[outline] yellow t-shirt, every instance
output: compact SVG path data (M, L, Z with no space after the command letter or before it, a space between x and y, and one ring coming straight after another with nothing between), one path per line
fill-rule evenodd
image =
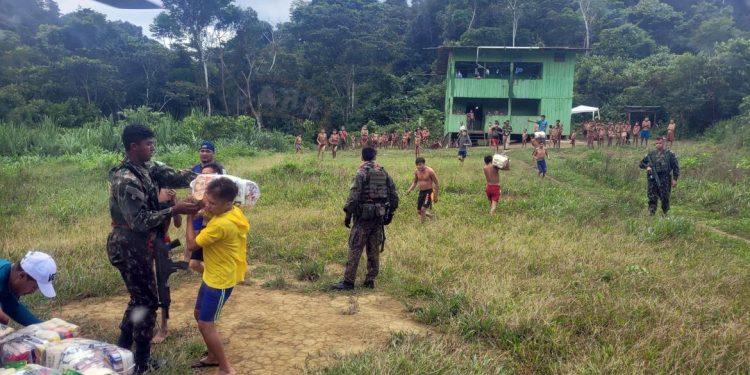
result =
M197 245L203 248L204 264L203 281L210 287L218 289L225 289L233 287L239 282L244 281L247 265L246 259L247 247L247 234L251 226L239 207L234 206L231 210L211 218L206 227L200 232L196 238Z

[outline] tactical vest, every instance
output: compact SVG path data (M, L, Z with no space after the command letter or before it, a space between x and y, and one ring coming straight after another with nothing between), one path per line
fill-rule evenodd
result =
M371 168L366 171L364 185L362 191L361 201L364 203L387 203L389 196L388 192L387 175L383 169L378 170Z
M370 168L365 171L365 177L362 191L360 199L360 213L359 218L362 220L371 220L382 219L386 214L389 195L386 172L382 169L378 170Z

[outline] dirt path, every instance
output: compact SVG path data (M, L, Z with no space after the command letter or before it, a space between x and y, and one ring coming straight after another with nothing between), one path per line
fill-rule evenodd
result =
M409 319L404 311L403 305L389 297L378 293L366 293L351 297L346 294L331 295L322 293L304 294L288 291L270 290L255 286L240 285L236 287L222 314L219 326L230 360L239 374L290 374L301 373L307 364L313 368L324 364L333 353L348 354L360 352L369 347L382 344L395 332L401 331L426 334L426 328ZM128 296L118 296L104 299L89 299L62 307L61 317L74 321L86 320L113 327L117 327ZM189 283L172 290L171 329L179 329L189 325L198 333L192 314L198 283ZM216 369L202 373L214 373Z

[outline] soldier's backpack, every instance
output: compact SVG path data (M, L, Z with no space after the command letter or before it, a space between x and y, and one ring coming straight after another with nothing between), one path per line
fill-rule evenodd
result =
M371 168L366 171L360 206L361 210L360 218L364 220L372 220L378 218L383 218L387 213L387 207L389 195L386 172L382 169L377 169Z

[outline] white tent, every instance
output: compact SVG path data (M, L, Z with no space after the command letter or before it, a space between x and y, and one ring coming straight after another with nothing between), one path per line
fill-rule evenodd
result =
M592 119L599 118L600 118L599 109L600 108L581 105L572 109L572 114L585 113L591 113L592 115Z

